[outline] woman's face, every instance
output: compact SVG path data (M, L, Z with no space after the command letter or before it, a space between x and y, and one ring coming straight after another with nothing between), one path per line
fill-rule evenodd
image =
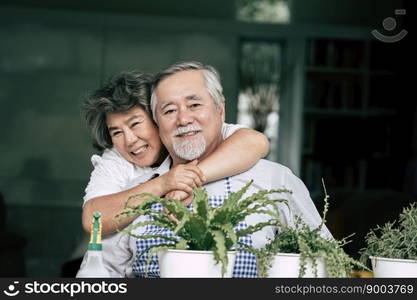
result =
M107 126L114 146L123 157L128 161L140 167L148 167L160 161L161 150L162 146L158 132L158 129L149 116L144 110L139 107L134 107L125 112L113 113L108 113L106 117Z

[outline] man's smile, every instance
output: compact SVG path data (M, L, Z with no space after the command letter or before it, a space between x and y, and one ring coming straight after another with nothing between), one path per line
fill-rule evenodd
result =
M187 126L179 127L173 132L172 136L176 138L183 138L196 136L198 134L202 132L202 128L200 126L196 125L189 125Z
M197 130L195 131L190 131L182 133L175 135L175 137L182 137L193 136L201 132L201 130Z

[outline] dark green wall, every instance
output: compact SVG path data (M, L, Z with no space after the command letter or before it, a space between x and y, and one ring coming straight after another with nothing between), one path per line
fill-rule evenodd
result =
M222 33L221 28L215 31L208 30L196 20L189 26L186 21L183 25L172 26L172 20L161 18L157 22L152 18L84 12L54 11L17 8L2 8L0 12L0 103L2 108L0 113L1 143L0 191L4 194L8 209L8 231L14 232L26 238L27 242L25 249L27 276L59 276L61 265L70 258L83 237L80 222L82 199L91 170L90 156L93 152L88 132L80 117L80 100L87 91L97 88L102 81L111 75L126 69L137 69L148 72L156 72L175 62L183 60L199 60L217 67L223 76L226 97L228 101L228 120L234 120L236 111L236 38Z

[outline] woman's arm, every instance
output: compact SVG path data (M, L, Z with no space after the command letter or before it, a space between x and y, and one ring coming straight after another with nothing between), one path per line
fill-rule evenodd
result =
M252 129L244 128L238 130L223 141L215 151L208 157L197 165L202 171L206 178L206 182L210 182L241 173L248 170L258 162L258 160L266 156L269 151L269 141L265 135Z
M204 160L199 163L198 166L205 175L205 183L221 179L230 176L236 175L249 169L258 162L258 160L266 156L269 151L269 142L266 136L259 132L252 129L244 128L240 128L226 138L212 154ZM181 200L187 207L193 200L193 193L190 193L182 191L172 191L166 195L166 198ZM237 125L227 125L232 127Z
M119 192L107 195L96 197L89 200L84 204L82 215L82 222L84 230L88 233L91 229L92 215L95 210L101 211L102 217L102 230L103 234L109 234L115 232L118 228L122 228L129 224L136 216L124 219L117 224L114 217L124 209L127 199L132 195L144 193L151 193L157 196L162 196L174 190L180 190L192 195L192 188L200 186L204 180L204 176L200 169L196 166L196 161L183 165L179 165L172 169L168 172L160 176L129 189ZM139 197L129 200L129 205L138 205L144 199Z

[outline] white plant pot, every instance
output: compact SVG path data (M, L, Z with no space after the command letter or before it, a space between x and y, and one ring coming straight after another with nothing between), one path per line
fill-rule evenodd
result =
M273 278L295 278L299 277L300 263L300 254L286 253L279 253L273 258L272 266L269 270L267 276ZM325 265L324 259L320 258L317 261L317 278L323 278L327 277L327 273ZM313 270L313 266L311 260L307 260L306 270L305 274L302 278L312 278L316 277Z
M160 274L161 278L221 278L222 276L221 269L223 268L221 263L216 264L212 251L179 250L169 249L158 251L158 255ZM228 251L228 261L227 270L223 277L227 278L231 278L233 273L233 269L236 257L236 251Z
M417 260L403 259L398 259L379 257L370 256L371 261L374 275L374 277L381 278L387 278L385 277L392 278L417 278Z

